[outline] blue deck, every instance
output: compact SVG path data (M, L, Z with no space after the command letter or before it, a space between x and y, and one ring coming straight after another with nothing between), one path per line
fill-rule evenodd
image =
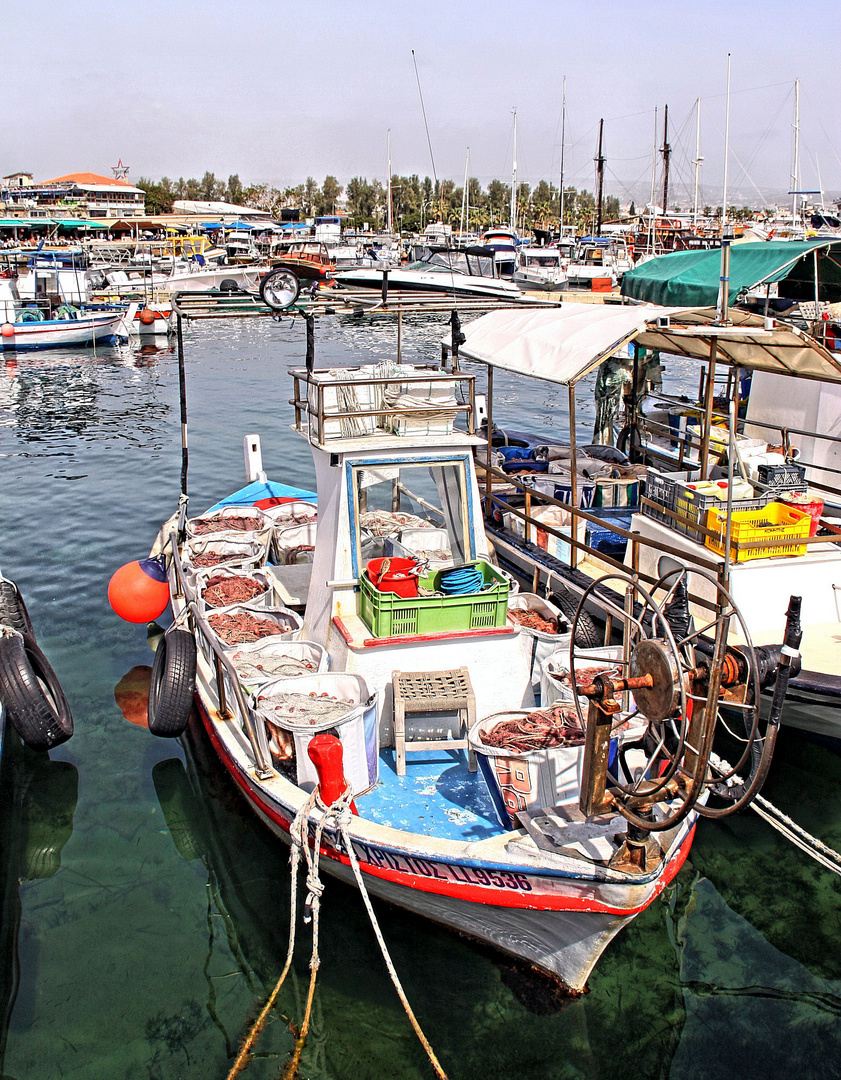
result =
M504 832L497 819L487 787L480 771L469 773L465 752L458 750L411 752L407 754L406 776L397 776L393 749L385 749L380 752L379 782L374 789L357 800L360 816L380 824L425 835L460 841L479 841Z

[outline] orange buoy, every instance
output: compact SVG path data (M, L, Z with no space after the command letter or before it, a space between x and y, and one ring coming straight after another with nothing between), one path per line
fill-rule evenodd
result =
M8 338L14 336L15 332L15 328L13 324L9 322L5 322L0 329L0 333L4 337Z
M143 308L139 313L139 321L144 325L152 325L157 317L155 312L147 308Z
M108 588L109 603L116 614L128 622L137 623L148 623L161 615L169 602L169 587L166 575L164 556L129 562L118 569L111 578Z

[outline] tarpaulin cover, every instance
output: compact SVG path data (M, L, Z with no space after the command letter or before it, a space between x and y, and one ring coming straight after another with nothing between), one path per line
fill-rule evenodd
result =
M315 503L317 499L317 494L311 491L271 481L262 482L254 481L211 506L206 512L209 513L227 506L252 506L261 500L282 499L309 501Z
M721 251L717 248L703 251L675 252L652 259L624 274L621 286L622 295L645 302L675 307L714 306L717 302L721 270ZM734 304L741 293L758 285L780 281L791 275L799 280L802 275L792 273L802 259L809 258L807 269L810 281L814 280L813 253L817 248L821 255L821 265L828 258L837 259L841 253L841 240L771 241L751 243L734 243L730 247L729 303ZM809 299L808 295L801 297L799 289L791 299ZM825 276L824 271L819 268L819 281Z

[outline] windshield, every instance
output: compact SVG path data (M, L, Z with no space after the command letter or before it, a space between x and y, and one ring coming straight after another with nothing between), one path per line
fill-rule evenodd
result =
M385 463L352 466L352 497L356 524L353 555L358 573L369 559L389 555L413 555L428 560L432 558L461 564L475 557L475 547L470 527L464 461L445 460L396 465Z

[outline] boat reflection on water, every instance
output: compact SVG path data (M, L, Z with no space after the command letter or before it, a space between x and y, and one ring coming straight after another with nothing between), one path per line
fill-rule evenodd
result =
M133 366L137 368L145 368L154 366L158 359L165 356L170 357L175 356L175 350L174 346L163 344L159 345L152 342L145 342L133 348Z
M71 836L78 795L78 773L75 765L29 749L7 724L0 773L0 1070L2 1074L9 1024L14 1010L16 1026L26 1026L34 1008L35 979L23 957L32 955L33 950L28 946L35 937L34 931L22 918L21 886L52 877L60 869L62 851Z

